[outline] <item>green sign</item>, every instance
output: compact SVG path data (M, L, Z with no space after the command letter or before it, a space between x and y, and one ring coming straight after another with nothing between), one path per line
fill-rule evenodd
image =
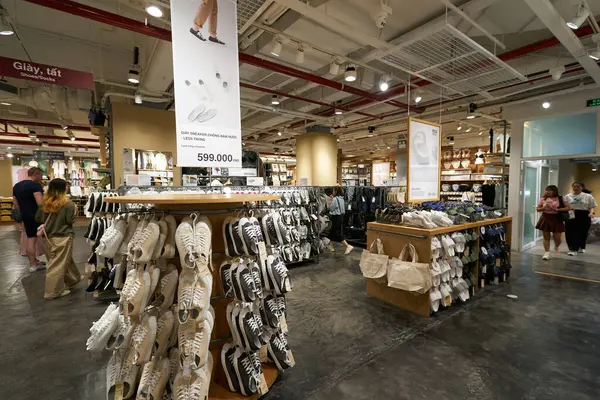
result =
M596 107L600 106L600 98L595 98L597 99L588 100L587 103L587 107Z

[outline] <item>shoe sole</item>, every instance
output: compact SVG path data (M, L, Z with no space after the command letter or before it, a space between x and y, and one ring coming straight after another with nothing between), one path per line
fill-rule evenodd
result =
M223 238L225 246L225 252L227 256L231 258L235 257L230 250L230 242L226 239L228 239L228 232L230 228L230 223L232 219L232 217L227 217L224 222L222 226L222 230Z
M280 371L284 371L284 368L283 368L275 354L275 353L272 349L271 343L269 341L269 344L267 346L267 350L272 360Z
M233 363L237 378L240 385L240 391L243 396L247 396L250 395L246 393L244 384L243 383L241 377L237 360L238 360L240 356L236 349L236 353L234 355L234 363Z
M229 344L225 344L221 352L221 362L223 367L230 391L235 392L236 392L236 388L234 387L232 378L230 375L229 370L227 367L228 360L227 359L227 353L231 348L236 346ZM235 362L234 364L234 371L235 369Z
M273 245L271 243L270 236L268 232L268 226L267 222L268 218L272 218L271 217L270 215L266 215L262 218L261 225L262 223L263 232L265 233L264 237L267 245L269 246Z

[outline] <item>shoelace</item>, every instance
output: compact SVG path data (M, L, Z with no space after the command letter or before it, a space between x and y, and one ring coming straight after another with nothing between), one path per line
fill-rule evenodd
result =
M131 301L137 296L141 289L141 280L140 278L136 276L136 277L132 283L131 287L129 288L127 301Z
M199 355L200 351L203 344L204 334L204 329L197 330L194 328L188 330L184 330L183 335L182 334L184 340L180 343L183 349L186 356L195 355Z
M263 373L262 372L262 367L259 354L256 352L252 352L254 353L250 353L249 355L254 366L255 371L259 374Z
M256 285L252 274L251 272L242 275L243 279L246 283L252 292L255 292L256 290Z
M266 300L266 304L271 313L275 315L275 316L279 316L280 312L278 303L275 299L271 298L272 299Z
M256 320L256 315L253 314L250 318L246 320L248 325L253 332L257 335L259 335L261 331Z
M281 353L285 353L287 352L286 345L281 339L279 335L277 335L273 338L272 342L272 346L273 344Z
M226 298L227 297L231 296L233 291L232 280L232 274L231 267L224 271L224 277L226 282L227 280L228 284L228 289L225 294Z
M257 294L262 293L262 285L260 275L258 268L252 268L251 273L254 281L255 287L255 291Z

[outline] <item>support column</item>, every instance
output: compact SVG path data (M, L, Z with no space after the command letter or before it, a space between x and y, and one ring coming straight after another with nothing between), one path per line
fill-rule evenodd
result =
M298 184L306 184L312 186L335 186L338 181L338 153L336 137L330 133L330 128L323 126L313 126L307 129L307 133L300 135L296 137L297 181Z

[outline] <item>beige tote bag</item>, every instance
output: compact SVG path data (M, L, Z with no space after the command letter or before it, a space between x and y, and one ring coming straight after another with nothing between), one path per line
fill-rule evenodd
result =
M410 243L403 248L399 258L393 258L389 260L387 273L388 285L390 287L407 291L417 294L422 294L427 293L432 286L432 279L429 270L429 264L425 263L419 263L415 247Z
M365 278L375 279L384 278L387 273L388 263L389 257L383 253L383 244L378 237L371 245L368 250L363 250L360 261L360 268ZM372 252L373 248L377 243L377 253Z

